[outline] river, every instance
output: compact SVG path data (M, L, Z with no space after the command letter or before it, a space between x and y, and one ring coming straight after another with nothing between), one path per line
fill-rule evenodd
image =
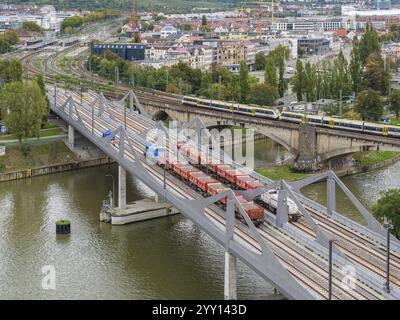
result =
M112 179L105 174L117 175L117 166L104 166L0 184L0 299L223 299L223 248L188 220L179 215L125 226L113 226L99 222L99 212L102 201L112 187ZM400 186L400 163L387 168L343 179L346 184L364 204L371 206L379 196L376 191ZM275 299L271 286L239 261L238 266L238 298L243 299ZM256 141L255 154L257 167L282 161L286 155L285 151L270 140ZM128 202L152 196L153 192L136 179L128 177ZM52 265L56 274L56 290L46 290L42 289L42 267ZM326 199L326 184L316 184L305 189L303 193L323 203ZM72 232L70 236L59 237L55 236L55 221L62 218L70 219ZM348 215L358 217L339 192L338 194L338 209L344 209Z

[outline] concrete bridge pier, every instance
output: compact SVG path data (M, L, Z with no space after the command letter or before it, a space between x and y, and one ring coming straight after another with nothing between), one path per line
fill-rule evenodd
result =
M225 251L225 261L224 284L224 299L227 300L236 300L237 298L237 261L235 256L228 251Z
M70 125L68 127L68 141L71 148L74 148L74 127Z
M120 165L119 167L118 174L118 207L121 209L125 209L126 207L126 172L124 168Z

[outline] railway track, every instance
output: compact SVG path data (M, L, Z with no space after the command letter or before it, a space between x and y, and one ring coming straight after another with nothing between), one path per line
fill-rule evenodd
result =
M270 244L276 256L296 279L310 290L322 298L327 297L327 261L318 255L311 251L296 245L296 241L268 224L264 223L259 229L260 233L266 242ZM357 279L357 285L358 291L350 293L343 289L341 283L342 274L340 268L334 266L334 298L339 299L380 299L384 298L379 292L367 286L361 281ZM143 131L149 127L149 122L139 118L131 119L129 114L128 129L137 132ZM239 234L247 241L251 238L250 242L256 250L260 250L258 245L248 232L248 227L239 221L236 224ZM212 217L224 225L223 211L217 214L213 211L207 213ZM116 110L110 106L110 110L113 110L113 116L122 122L124 116L121 111ZM83 102L89 104L96 98L92 95L85 95ZM139 145L137 150L140 155L144 147ZM78 102L81 97L75 93L72 94ZM86 123L90 125L90 115L86 115ZM110 129L103 125L102 130ZM97 130L96 134L101 134L101 130ZM283 244L289 241L291 245ZM158 177L162 179L160 171ZM146 168L150 170L156 170L153 168ZM168 180L175 178L169 176ZM66 96L62 101L66 102Z

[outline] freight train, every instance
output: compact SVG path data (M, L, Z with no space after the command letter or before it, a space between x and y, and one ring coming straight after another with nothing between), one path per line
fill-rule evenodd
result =
M276 110L274 108L262 106L247 105L234 102L229 102L186 96L182 97L182 104L202 108L223 111L238 114L242 114L274 120L278 120L291 123L309 123L309 124L321 127L333 128L364 133L394 137L400 137L400 126L371 122L338 118L328 116L310 115L306 115L302 113L286 111L280 113Z
M264 184L252 177L247 172L242 169L235 169L229 164L220 163L210 156L206 157L203 152L199 152L197 148L185 145L178 144L177 146L181 153L204 170L206 170L212 174L215 178L234 189L245 190L252 190L260 188L264 188ZM274 189L271 189L262 194L254 200L260 205L276 214L278 199L278 191ZM293 200L287 197L288 214L290 221L297 221L301 214L297 206Z
M194 189L200 192L205 196L212 196L223 192L229 189L219 181L211 177L192 165L176 160L170 161L163 151L162 153L156 148L152 146L146 146L145 152L147 157L149 157L159 165L163 166L181 180L186 182ZM252 201L248 201L238 193L236 196L244 210L255 225L258 226L264 219L264 209ZM219 201L222 207L226 206L227 202L227 197L224 197ZM235 205L235 211L238 217L241 217L238 206Z

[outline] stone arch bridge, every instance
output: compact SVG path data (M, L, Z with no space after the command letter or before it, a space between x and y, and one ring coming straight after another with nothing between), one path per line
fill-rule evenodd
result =
M154 99L144 98L140 99L142 106L147 114L153 117L157 120L163 120L167 118L183 123L193 120L196 116L200 116L202 120L208 127L229 126L235 125L253 129L257 133L265 135L278 143L290 152L295 163L298 168L304 170L316 170L327 166L332 167L339 160L358 151L376 150L389 151L400 151L400 139L399 139L335 129L315 127L310 125L301 125L237 114L215 110L211 110L183 105L179 103L168 103L160 97L155 97Z

